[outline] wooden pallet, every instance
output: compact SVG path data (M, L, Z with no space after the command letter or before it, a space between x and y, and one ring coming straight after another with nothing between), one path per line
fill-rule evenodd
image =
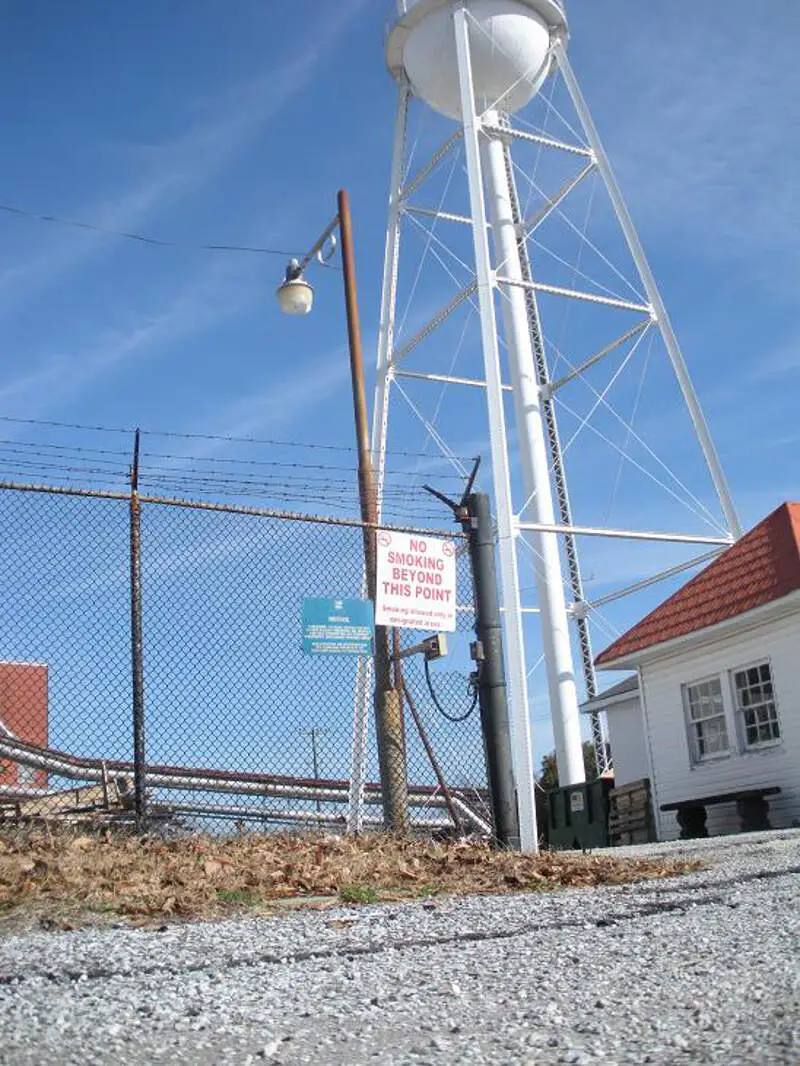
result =
M655 840L655 828L649 779L644 778L610 791L609 832L611 842L614 846L649 842Z
M130 782L125 778L105 780L100 784L74 787L50 791L44 791L39 795L11 798L0 802L0 820L5 821L32 818L42 819L80 817L108 813L118 813L130 809L132 796Z

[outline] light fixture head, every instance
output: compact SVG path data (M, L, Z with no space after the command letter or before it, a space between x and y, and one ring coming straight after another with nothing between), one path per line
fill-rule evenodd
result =
M304 279L297 259L291 259L287 267L285 279L277 290L277 296L281 312L288 315L306 315L311 311L313 303L313 287Z

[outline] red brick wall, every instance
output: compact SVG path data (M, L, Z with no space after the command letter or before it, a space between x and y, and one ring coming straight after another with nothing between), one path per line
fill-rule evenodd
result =
M0 725L13 734L17 739L45 748L48 742L48 667L42 664L0 662ZM46 773L38 771L30 773L15 763L0 761L0 785L16 785L23 784L43 788L47 785Z

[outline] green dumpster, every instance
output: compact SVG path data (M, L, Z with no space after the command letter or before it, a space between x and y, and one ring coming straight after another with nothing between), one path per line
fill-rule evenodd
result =
M548 793L549 814L548 837L549 847L559 849L579 849L586 850L610 846L609 827L609 794L614 785L613 778L599 778L585 783L561 787Z

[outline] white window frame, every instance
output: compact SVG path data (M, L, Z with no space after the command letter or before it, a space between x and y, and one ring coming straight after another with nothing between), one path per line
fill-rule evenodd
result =
M734 754L735 749L731 742L731 734L728 710L726 705L724 684L720 673L715 673L681 684L681 691L684 713L684 719L689 748L690 762L692 766L699 766L729 758ZM719 685L719 694L721 707L720 713L709 718L696 720L692 718L689 696L689 689L715 682ZM717 751L706 754L701 754L697 743L695 727L698 721L710 721L721 717L724 724L727 743L727 748L723 751Z
M736 732L741 754L747 754L754 753L779 747L783 744L783 732L772 661L767 655L756 660L731 668L729 672L730 697L734 715ZM772 691L772 702L775 712L775 719L779 733L778 737L767 740L749 744L747 740L747 727L745 720L744 709L739 705L738 692L735 678L736 674L764 666L768 666Z

